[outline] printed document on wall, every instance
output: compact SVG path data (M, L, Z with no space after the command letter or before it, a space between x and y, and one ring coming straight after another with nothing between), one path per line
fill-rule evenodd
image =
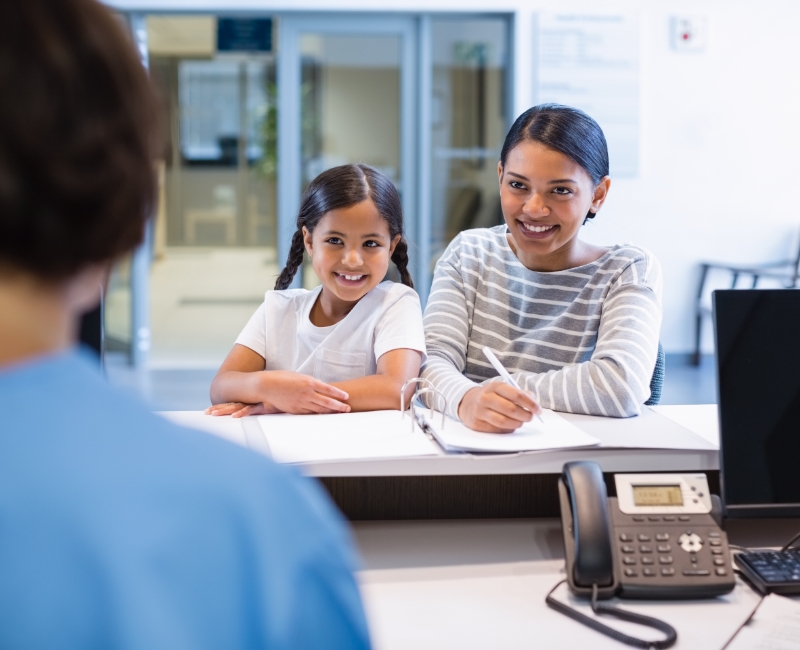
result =
M537 103L554 102L579 108L594 118L604 131L609 146L610 170L613 177L636 177L639 171L639 38L637 17L633 14L542 13L537 18L538 27L537 86Z

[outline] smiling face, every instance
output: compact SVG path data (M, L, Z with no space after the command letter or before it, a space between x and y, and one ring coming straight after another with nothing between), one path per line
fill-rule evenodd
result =
M306 249L311 258L313 267L323 286L323 291L320 298L326 311L330 313L347 312L365 295L382 281L386 274L391 256L401 235L391 239L387 221L381 216L373 202L369 199L348 207L332 210L320 219L312 233L304 227L303 232Z
M510 243L521 262L530 270L547 271L562 270L587 263L594 254L578 240L578 232L589 211L597 212L605 200L611 181L605 176L596 187L586 171L569 157L538 142L524 140L508 153L505 165L498 165L502 211L512 239Z

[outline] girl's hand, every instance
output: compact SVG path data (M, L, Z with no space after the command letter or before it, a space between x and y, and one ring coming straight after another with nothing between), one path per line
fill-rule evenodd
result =
M238 418L253 415L270 414L280 412L269 404L262 403L252 404L246 404L238 402L229 402L208 407L203 413L214 416L225 416L229 415L234 418Z
M520 390L502 382L491 382L472 389L465 394L458 408L458 416L466 426L474 430L496 433L509 433L515 430L541 412L541 408L535 401L529 392Z
M262 390L264 397L268 399L268 403L280 412L296 414L348 413L352 409L345 401L349 399L348 393L338 388L307 375L289 371L268 371L262 373Z

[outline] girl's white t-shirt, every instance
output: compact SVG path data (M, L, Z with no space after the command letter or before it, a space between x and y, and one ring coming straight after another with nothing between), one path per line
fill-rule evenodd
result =
M365 295L342 321L328 327L318 327L312 324L309 318L310 311L321 291L321 286L313 290L297 289L266 292L264 301L251 318L235 342L260 354L266 361L266 370L288 370L310 375L327 383L342 381L377 374L377 359L390 350L405 348L422 352L424 364L426 350L419 297L414 290L404 285L387 281L380 284Z

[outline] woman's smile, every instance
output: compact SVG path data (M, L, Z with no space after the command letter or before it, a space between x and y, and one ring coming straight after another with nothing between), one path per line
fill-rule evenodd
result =
M526 222L518 219L517 222L520 226L520 231L523 236L528 239L539 240L545 239L555 234L559 227L557 224L542 224L530 222Z

